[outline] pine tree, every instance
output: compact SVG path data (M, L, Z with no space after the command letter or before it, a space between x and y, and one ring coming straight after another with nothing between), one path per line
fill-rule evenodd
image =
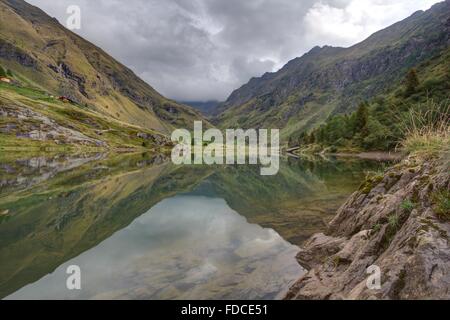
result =
M358 108L358 109L355 116L354 130L354 134L359 133L363 134L366 130L367 126L369 113L368 110L366 103L362 103Z
M7 69L7 73L6 71L7 76L12 78L13 76L13 74L11 70L9 69Z
M2 68L4 67L0 66L0 77L6 77L7 76L6 71Z
M415 93L419 85L419 81L418 77L417 72L415 69L411 69L408 73L405 79L405 85L406 89L405 92L406 96L409 96Z

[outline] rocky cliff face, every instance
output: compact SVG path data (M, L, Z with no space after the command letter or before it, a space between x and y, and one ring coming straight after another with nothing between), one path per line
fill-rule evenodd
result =
M443 160L425 161L415 158L410 158L381 175L377 175L368 179L358 192L351 196L338 212L336 217L332 220L326 233L314 235L305 245L303 250L298 254L299 263L309 270L290 290L287 299L450 299L450 258L449 237L450 233L449 210L450 174L448 158L446 164ZM367 270L371 266L379 266L381 273L381 288L377 290L367 288L367 281L370 275Z
M436 5L426 12L418 12L405 20L376 33L364 41L350 48L316 47L302 57L294 59L276 73L268 73L260 78L254 78L247 84L236 90L220 108L222 112L215 121L225 127L239 126L244 128L255 127L271 127L284 129L281 135L285 138L315 126L325 120L331 114L353 111L362 99L369 99L396 86L410 69L438 54L450 45L450 0Z

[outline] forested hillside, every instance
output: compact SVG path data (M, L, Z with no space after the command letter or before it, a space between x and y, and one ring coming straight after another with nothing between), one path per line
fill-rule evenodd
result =
M392 150L399 146L399 142L404 138L410 128L421 124L416 122L425 120L416 118L421 117L429 121L437 120L441 117L450 118L450 50L448 49L410 70L400 84L387 94L377 96L367 101L361 101L357 110L349 114L332 116L326 123L315 130L303 132L298 138L290 138L289 143L290 147L299 146L308 148L312 151L322 151L326 149L332 152L343 151L353 151L372 150L383 151Z

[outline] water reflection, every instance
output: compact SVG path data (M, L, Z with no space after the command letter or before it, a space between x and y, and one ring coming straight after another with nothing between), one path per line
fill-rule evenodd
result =
M299 249L286 242L275 231L250 224L241 216L229 208L223 200L191 196L182 196L165 200L157 205L125 229L117 233L93 249L66 263L49 276L21 290L9 298L30 299L38 298L63 299L238 299L274 299L284 292L287 283L291 282L301 274L302 270L294 258ZM77 265L82 268L82 291L68 291L65 286L67 276L65 272L68 265Z
M79 157L60 155L50 158L0 160L0 298L18 292L12 297L124 298L275 298L296 278L301 270L294 260L298 245L312 233L323 230L325 224L349 194L357 188L364 176L365 170L376 170L381 164L354 160L339 161L335 159L293 160L282 162L278 176L261 177L257 167L227 166L216 167L204 166L175 167L162 156L156 155L109 156L96 154ZM87 283L96 284L95 290L87 288L80 293L64 293L64 266L73 259L84 265ZM109 264L108 273L102 269Z
M356 191L365 177L367 171L378 169L384 165L376 162L351 159L339 160L335 158L317 158L309 160L299 159L290 159L281 163L280 170L276 176L260 176L258 168L253 166L241 167L230 167L218 168L191 193L222 198L226 200L230 207L246 217L250 222L259 224L264 227L275 229L283 238L296 245L300 245L313 234L323 230L349 195Z

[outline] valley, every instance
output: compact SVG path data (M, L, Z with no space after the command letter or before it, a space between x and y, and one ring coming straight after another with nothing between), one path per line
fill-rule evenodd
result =
M450 182L450 0L439 2L426 11L417 12L350 47L317 46L275 72L268 72L233 91L224 102L206 101L177 102L162 95L134 72L102 49L73 32L39 8L21 0L0 0L0 299L136 300L225 299L261 300L292 299L394 299L449 298L448 241L450 214L449 198ZM381 266L387 277L377 292L366 289L366 268L371 265ZM79 265L83 273L82 291L69 291L64 286L68 266ZM185 50L165 45L159 62L183 52L182 64L192 61ZM254 156L270 143L274 147L280 147L281 153L260 154L260 164ZM242 142L254 142L253 148L235 154L235 140ZM184 152L178 162L170 156L179 149ZM173 37L187 34L178 24ZM172 134L181 139L185 144L175 145ZM203 164L205 151L214 160ZM233 149L232 157L223 157L228 149ZM203 24L196 20L190 27ZM222 147L231 140L229 148Z

